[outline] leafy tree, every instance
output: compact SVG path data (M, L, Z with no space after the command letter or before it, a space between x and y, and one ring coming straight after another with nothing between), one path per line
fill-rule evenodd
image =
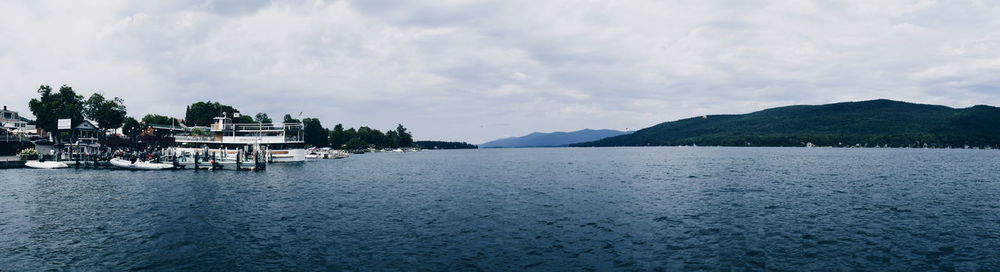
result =
M398 133L394 130L390 130L385 133L385 134L387 142L387 145L392 147L394 148L399 147L399 138Z
M368 144L364 141L357 137L353 137L345 143L345 149L354 150L360 149L364 149L368 147Z
M272 119L270 118L269 117L266 113L261 112L256 114L255 122L267 124L269 124L273 123Z
M198 136L205 136L209 134L204 130L205 129L200 128L193 128L191 131L191 135Z
M347 130L345 130L345 136L348 141L353 138L357 137L357 131L355 128L351 128ZM346 141L345 142L346 144Z
M240 111L231 106L223 105L218 102L206 101L208 102L197 102L187 107L185 115L185 119L184 123L189 126L210 126L214 118L221 116L225 113L226 117L233 118L235 113L239 113Z
M351 138L344 129L342 124L337 124L334 128L330 133L329 140L331 146L335 148L343 148L345 143Z
M304 118L303 121L304 142L309 145L320 147L324 147L329 145L329 139L328 135L329 133L322 125L319 119L313 118Z
M83 97L76 94L74 90L70 87L65 85L61 86L58 92L53 93L51 88L47 85L41 85L38 90L41 97L29 100L29 107L36 119L36 126L45 130L52 132L57 131L58 119L71 119L74 124L84 120L83 114L84 106Z
M398 125L395 131L398 138L396 142L396 147L413 147L413 141L412 136L402 124L398 124Z
M86 117L97 122L99 127L104 130L118 128L124 124L126 117L126 108L123 104L123 99L116 97L110 100L106 99L101 94L95 93L85 102L84 113Z
M378 148L388 147L390 144L388 139L382 131L375 129L371 129L367 137L363 139L370 144L374 144Z
M122 133L129 136L136 135L138 134L142 127L138 120L134 118L130 117L126 117L123 123L122 128Z
M292 117L290 114L285 114L283 118L283 123L301 123L301 121Z
M250 116L246 115L241 115L232 118L232 122L237 123L255 123L254 119Z
M153 125L153 124L170 126L171 125L176 124L173 118L166 116L154 114L148 114L142 118L142 122L148 125Z

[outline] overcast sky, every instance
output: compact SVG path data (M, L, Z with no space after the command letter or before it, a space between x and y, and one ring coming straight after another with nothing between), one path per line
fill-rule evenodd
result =
M475 143L538 131L566 131L587 128L634 129L702 114L743 113L790 104L814 104L882 98L964 107L980 104L1000 105L1000 8L991 1L583 1L579 0L427 1L215 1L174 0L163 1L0 1L0 102L29 116L27 104L41 84L70 86L86 96L95 91L124 98L131 116L155 113L183 117L185 105L202 100L222 101L247 113L265 112L277 118L286 113L320 118L327 127L368 125L383 130L402 122L420 140L455 140Z

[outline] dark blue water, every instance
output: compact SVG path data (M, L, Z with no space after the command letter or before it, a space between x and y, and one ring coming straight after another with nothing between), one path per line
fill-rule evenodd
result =
M0 270L251 270L748 270L1000 270L1000 150L811 149L801 148L579 148L440 151L356 155L348 159L273 166L264 172L141 172L94 170L0 170Z

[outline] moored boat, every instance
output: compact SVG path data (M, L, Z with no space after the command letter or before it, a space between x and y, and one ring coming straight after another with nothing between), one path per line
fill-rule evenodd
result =
M260 151L264 152L262 159L267 162L302 162L306 160L306 150L304 146L304 135L302 123L265 124L261 123L234 123L232 119L224 116L214 118L212 126L201 129L209 135L203 132L196 135L192 132L187 135L173 135L175 142L180 143L180 147L175 148L176 151L191 153L204 153L205 157L214 156L221 160L227 159L230 155L234 155L240 150L247 152Z
M34 160L32 161L28 161L24 164L26 167L40 169L51 169L68 168L69 166L65 163L54 161L44 161Z
M351 155L350 154L349 152L341 150L331 150L329 154L329 157L333 159L341 159L346 158Z
M109 161L114 166L120 168L134 170L162 170L173 169L175 166L171 163L164 163L144 162L138 161L134 162L118 158L114 158Z

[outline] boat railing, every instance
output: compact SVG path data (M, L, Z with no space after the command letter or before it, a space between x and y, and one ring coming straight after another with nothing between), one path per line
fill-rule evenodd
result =
M208 136L189 135L191 136L174 136L176 142L177 141L213 141L213 137L209 136Z

